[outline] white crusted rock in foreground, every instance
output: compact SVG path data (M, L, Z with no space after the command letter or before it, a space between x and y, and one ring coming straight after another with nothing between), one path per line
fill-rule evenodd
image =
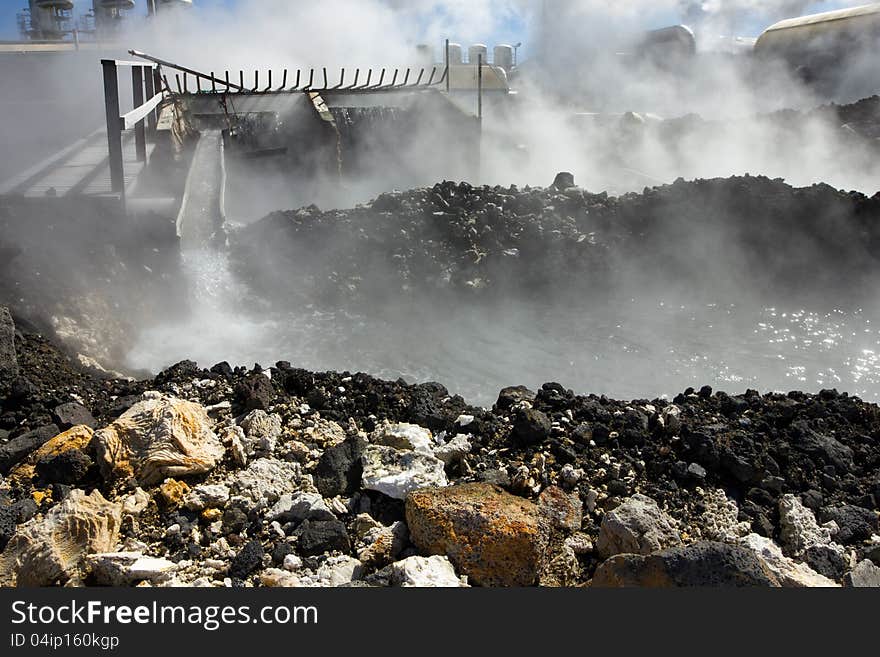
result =
M177 564L163 558L148 557L138 552L97 553L88 557L88 561L91 565L91 571L98 584L110 586L127 586L140 581L147 581L154 583L167 579L177 568Z
M431 431L418 425L403 423L381 425L377 428L370 437L370 441L376 445L382 445L401 450L410 450L432 455L434 444Z
M444 487L448 485L443 461L431 455L413 451L400 451L392 447L371 445L366 448L362 458L363 469L362 482L363 488L380 492L394 499L404 500L409 492L424 488Z
M211 422L205 409L199 404L154 392L146 392L142 399L110 425L94 434L93 441L103 476L109 480L133 477L142 485L153 485L168 477L178 477L208 472L218 464L224 455L223 445L211 427Z
M838 587L837 583L813 570L805 564L798 563L784 555L780 547L771 540L756 534L751 534L742 539L741 544L753 550L760 558L771 572L780 582L784 587Z
M446 556L434 556L428 557L414 556L392 564L392 581L395 585L403 587L434 588L458 588L469 586L456 575L453 565Z

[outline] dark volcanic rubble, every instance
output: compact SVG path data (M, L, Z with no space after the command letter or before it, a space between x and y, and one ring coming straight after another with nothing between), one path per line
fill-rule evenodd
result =
M289 299L291 287L308 300L373 307L408 296L455 299L521 296L595 297L622 283L649 289L673 285L695 295L710 290L751 297L767 292L807 297L817 293L848 296L873 279L880 228L880 197L836 190L824 184L795 189L783 181L750 176L676 183L618 197L596 194L568 184L565 175L548 188L480 187L446 181L431 188L384 194L368 204L352 210L321 211L315 207L276 213L232 235L238 269L258 293Z
M0 379L0 569L5 584L84 584L204 586L439 586L470 585L619 586L761 585L766 586L876 585L880 558L880 408L839 392L729 395L709 389L687 390L672 400L622 401L579 395L552 382L537 390L505 388L492 409L472 408L441 385L382 381L363 374L307 372L282 362L266 370L218 364L207 371L185 361L146 381L100 379L81 371L44 339L18 332L15 341L19 370ZM54 529L78 527L63 549L53 544Z

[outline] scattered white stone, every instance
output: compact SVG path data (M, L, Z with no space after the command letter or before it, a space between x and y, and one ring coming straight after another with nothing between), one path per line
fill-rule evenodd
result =
M0 586L41 587L70 581L78 582L83 574L82 569L86 555L115 550L121 524L122 504L107 501L97 489L87 496L84 491L75 489L60 503L47 512L45 516L37 516L19 527L0 556Z
M580 532L576 532L565 539L564 544L567 548L571 549L575 555L584 555L592 553L594 550L594 546L588 534Z
M346 515L349 511L349 506L339 495L329 500L328 505L330 509L334 514L339 515Z
M363 467L362 484L363 488L380 492L394 499L404 500L407 494L414 490L431 487L444 487L448 485L443 461L431 455L412 451L400 451L392 447L371 445L366 448L362 458Z
M475 418L473 415L462 414L456 419L455 424L460 427L463 428L468 426L474 422Z
M311 478L303 475L300 464L269 458L261 458L250 463L248 467L231 475L227 482L232 494L247 498L257 508L263 508L270 504L274 504L284 493L293 493L302 488L312 488Z
M458 434L444 444L434 448L434 456L440 459L447 465L460 461L466 455L471 452L472 446L468 436L463 434Z
M360 561L349 556L345 556L329 557L318 569L316 575L318 585L325 587L335 587L344 585L350 583L361 576L363 572L363 567Z
M374 431L370 439L373 444L386 446L401 450L411 450L427 454L433 454L433 436L429 430L417 425L402 423L396 424L386 424L379 427Z
M88 560L92 568L92 573L96 578L99 584L110 586L127 586L142 580L156 582L167 577L179 567L186 567L182 564L176 564L166 559L149 557L137 552L119 552L115 553L103 553L91 555Z
M392 564L392 582L397 585L403 587L434 588L460 588L468 586L456 574L453 566L446 556L434 556L428 557L414 556Z
M783 586L790 587L839 587L834 581L818 573L805 564L795 562L784 555L781 548L768 538L754 534L750 534L741 540L741 544L753 550L764 562L770 572L778 578Z
M301 569L303 565L302 559L295 554L290 553L285 556L283 562L283 568L289 572L293 572L297 571Z
M304 432L307 442L310 441L325 449L343 443L346 439L347 435L343 427L336 422L322 419L317 419L312 426L308 427Z
M233 463L241 467L245 467L248 459L246 445L245 447L246 437L244 431L240 426L228 426L221 429L221 439L228 448L232 458Z
M150 495L138 486L135 491L125 497L122 502L122 513L128 515L137 516L144 512L149 507Z
M335 516L326 504L320 493L300 492L295 494L285 493L280 498L266 514L269 519L285 522L311 520L334 520Z
M671 404L663 409L660 416L660 421L665 428L668 435L677 435L681 429L681 410L678 406Z
M358 514L353 522L352 529L354 534L357 539L363 539L372 529L380 529L384 526L368 514Z
M198 512L210 508L223 508L230 498L230 492L229 487L223 484L202 484L195 487L184 496L183 502L185 507L190 510Z
M270 414L262 410L254 410L242 420L241 426L245 433L245 446L249 454L258 453L270 453L274 451L282 431L282 424L281 417L275 413Z
M570 489L577 485L578 482L584 477L585 473L583 469L577 468L570 464L565 464L560 471L560 482L566 487Z
M880 568L868 559L862 561L857 565L845 577L846 586L857 588L880 588Z

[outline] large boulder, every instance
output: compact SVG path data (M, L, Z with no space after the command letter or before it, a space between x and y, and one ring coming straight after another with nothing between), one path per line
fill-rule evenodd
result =
M602 557L607 558L619 554L632 554L647 555L665 548L681 544L681 539L677 522L662 510L653 499L640 494L636 494L611 511L605 514L601 524L597 545L598 552Z
M113 551L117 542L121 521L122 505L107 501L97 490L88 495L83 490L72 490L64 500L49 511L45 517L37 517L20 527L0 556L0 586L28 586L35 587L66 583L70 580L77 581L85 575L85 557L91 554Z
M11 316L7 308L0 306L0 382L6 377L14 377L18 375L19 370L16 356L15 343L15 327Z
M470 581L481 586L527 586L535 584L544 563L545 552L549 541L549 523L545 522L537 505L528 500L514 496L491 484L477 483L444 488L436 488L411 492L406 499L406 517L412 541L423 555L447 555L458 572L467 575Z
M168 477L177 477L205 473L214 468L223 457L224 447L212 428L207 412L202 405L149 391L144 397L109 426L95 433L93 440L98 461L105 479L112 480L134 477L140 485L153 485Z
M647 556L635 554L618 554L600 565L593 577L592 586L605 588L632 587L662 588L679 587L779 587L780 583L759 557L751 550L743 546L708 541L667 549Z

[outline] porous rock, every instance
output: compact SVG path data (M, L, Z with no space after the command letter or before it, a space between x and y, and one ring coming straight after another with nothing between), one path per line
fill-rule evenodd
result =
M602 588L635 587L658 588L681 587L779 587L779 582L763 561L751 550L745 547L724 543L707 541L671 548L648 555L628 554L619 554L603 562L598 568L592 580L592 586Z

